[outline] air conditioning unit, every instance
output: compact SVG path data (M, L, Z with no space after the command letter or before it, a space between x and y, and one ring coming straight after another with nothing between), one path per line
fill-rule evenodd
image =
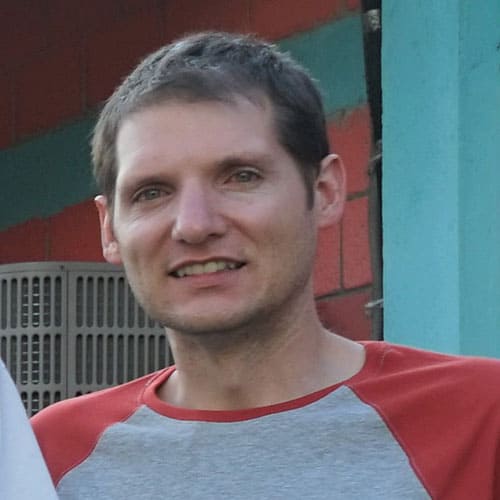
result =
M171 364L172 360L164 329L145 314L133 296L122 269L108 264L71 262L39 262L0 265L0 355L10 372L29 415L56 401L122 383Z

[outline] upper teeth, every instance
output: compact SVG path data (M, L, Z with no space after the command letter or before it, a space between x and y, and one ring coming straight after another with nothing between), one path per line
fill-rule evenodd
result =
M179 277L189 276L194 275L206 273L212 273L226 269L234 269L238 266L235 262L219 261L209 261L211 262L190 265L183 267L175 271L174 274Z

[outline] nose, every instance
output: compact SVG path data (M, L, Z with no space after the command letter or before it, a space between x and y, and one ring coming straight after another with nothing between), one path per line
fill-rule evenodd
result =
M210 189L201 185L193 185L185 186L178 194L176 209L175 220L172 229L172 238L177 241L180 241L191 244L199 244L212 237L224 234L226 227L225 220L221 212L221 204L217 197L216 193L212 193Z

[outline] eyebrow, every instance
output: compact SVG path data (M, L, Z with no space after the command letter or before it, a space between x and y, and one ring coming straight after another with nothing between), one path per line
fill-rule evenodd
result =
M229 168L232 167L254 165L259 166L263 166L271 164L273 160L271 155L258 153L243 153L239 154L232 154L228 156L223 158L220 162L216 162L216 164L223 168L225 167Z
M144 176L137 175L137 176L130 178L126 180L122 183L120 191L126 194L133 192L137 187L145 185L154 185L165 184L165 180L162 176L158 175L154 175Z
M253 165L263 167L272 163L272 156L264 153L243 152L241 153L233 153L213 162L213 166L221 170L243 166L249 166ZM157 185L166 183L166 176L161 174L141 175L140 173L126 179L121 185L121 191L127 194L134 191L138 186L147 185Z

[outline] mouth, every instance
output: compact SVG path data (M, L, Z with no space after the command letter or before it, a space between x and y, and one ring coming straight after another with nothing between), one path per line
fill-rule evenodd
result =
M228 271L239 269L246 264L243 262L238 262L223 260L215 260L202 263L195 263L182 266L169 273L170 276L177 278L181 278L205 274L212 274L217 272Z

